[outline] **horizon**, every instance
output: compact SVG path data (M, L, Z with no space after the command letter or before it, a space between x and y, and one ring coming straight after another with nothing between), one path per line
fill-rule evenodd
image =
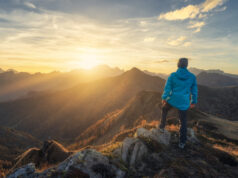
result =
M212 68L221 70L227 73L238 74L237 70L238 66L238 39L236 18L238 18L238 2L229 0L180 0L176 1L154 0L149 1L143 0L116 1L102 0L99 2L94 0L84 1L79 1L71 0L66 2L61 0L54 0L50 1L44 0L10 0L8 1L0 1L0 37L1 41L0 48L0 58L1 66L4 70L11 69L24 72L35 73L39 72L46 73L57 71L64 72L82 68L85 69L90 69L96 66L105 64L111 67L118 67L124 70L128 70L134 67L156 73L162 73L169 74L177 69L177 60L181 57L188 57L190 60L190 67L208 70Z
M133 66L130 68L124 69L117 66L113 66L113 67L109 65L105 64L99 64L101 65L97 65L91 68L75 68L68 70L62 71L64 70L54 70L46 72L36 71L37 72L22 71L16 70L13 68L4 69L2 68L0 66L0 70L2 69L4 73L5 72L13 71L17 73L21 73L38 74L36 73L47 74L56 72L65 73L79 70L77 71L83 70L88 72L92 72L99 67L107 67L111 69L118 69L122 71L123 72L129 71L133 69L134 68L136 68L143 72L150 72L156 74L163 74L168 75L176 71L172 71L168 73L155 72L145 69L144 69L137 67ZM238 74L238 73L229 73L223 70L219 69L204 69L193 67L189 67L189 65L187 69L190 70L191 68L193 69L209 71L220 71L228 74L232 74L234 75Z

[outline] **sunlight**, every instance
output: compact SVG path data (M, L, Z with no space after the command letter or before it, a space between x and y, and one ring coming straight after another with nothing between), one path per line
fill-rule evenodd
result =
M81 59L82 59L79 63L80 68L86 69L88 70L93 68L99 65L100 64L102 63L98 60L98 56L93 54L83 54L82 56L81 54Z

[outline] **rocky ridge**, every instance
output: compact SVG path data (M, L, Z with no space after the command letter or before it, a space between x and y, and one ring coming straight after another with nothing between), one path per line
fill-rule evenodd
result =
M133 137L126 137L121 143L105 147L103 151L100 152L90 148L86 148L73 154L61 163L43 171L39 171L34 163L29 163L22 167L16 169L6 177L12 178L19 177L41 178L46 177L90 177L99 178L116 177L120 178L129 177L172 177L238 177L238 173L237 169L238 165L237 159L229 154L216 149L204 143L193 129L188 129L188 143L183 151L178 148L178 131L166 131L160 134L159 130L154 128L150 130L143 128L139 128Z

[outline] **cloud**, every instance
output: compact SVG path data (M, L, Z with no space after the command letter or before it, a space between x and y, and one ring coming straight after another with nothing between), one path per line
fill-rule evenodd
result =
M29 8L35 9L37 7L32 3L28 2L24 2L24 5L28 7Z
M189 5L181 9L173 11L163 14L162 13L159 17L159 19L174 20L184 20L190 18L195 18L199 13L199 8L197 6L191 5Z
M217 12L221 12L226 10L227 8L227 6L223 6L225 7L222 7L218 9L214 10Z
M163 60L155 61L155 63L167 63L171 61L164 59Z
M1 11L5 12L4 11L8 13L12 11L15 11L20 10L34 12L39 13L42 12L38 9L37 9L35 5L31 2L33 0L11 0L3 1L5 0L0 0L0 11Z
M201 11L204 12L208 12L217 7L222 5L227 1L225 0L206 0L205 2L201 4Z
M187 27L190 29L195 29L194 33L195 31L195 33L200 32L201 28L205 25L205 22L201 21L202 22L190 22L190 25Z
M155 38L153 37L148 37L144 39L144 42L151 42L155 41Z
M206 1L200 4L196 5L189 5L180 9L179 9L169 12L162 14L158 17L159 21L161 19L170 20L168 21L177 20L194 19L199 16L202 17L204 13L206 13L214 9L219 6L221 6L228 0L206 0Z
M182 45L185 47L187 47L191 46L192 43L190 42L186 42Z
M182 44L183 44L183 42L188 38L185 36L180 36L180 37L174 40L169 40L168 43L170 46L178 46Z

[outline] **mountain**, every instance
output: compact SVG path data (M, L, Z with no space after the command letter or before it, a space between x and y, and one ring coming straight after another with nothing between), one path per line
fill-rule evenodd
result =
M201 73L197 75L197 80L198 84L210 87L221 87L234 86L238 86L238 78L236 78L224 75L224 74L213 73L201 72Z
M163 79L167 80L167 79L169 75L168 74L160 73L156 73L145 70L144 69L144 73L145 73L152 76L157 76Z
M156 127L161 119L161 93L157 92L143 91L139 93L122 109L107 115L94 124L93 124L81 134L76 138L75 143L68 147L71 149L76 149L90 145L98 145L110 142L121 141L122 138L124 138L134 132L136 128L141 127L149 123ZM198 110L193 110L189 112L188 123L189 127L193 127L195 123L199 125L205 129L208 125L213 125L210 127L216 127L216 129L209 130L205 132L216 132L216 134L224 135L222 137L227 137L233 139L238 143L238 138L236 134L238 134L238 122L231 121L227 121L223 119L202 112ZM172 109L168 116L167 123L170 125L179 125L176 109ZM224 132L225 129L224 126L229 127L229 132ZM209 105L209 102L205 107ZM211 103L211 107L213 106ZM234 112L234 116L236 115Z
M42 93L30 96L29 97L8 102L0 103L0 124L9 127L27 132L40 139L44 140L50 138L48 137L64 142L70 142L92 124L96 122L106 114L122 108L139 92L143 90L149 90L162 92L165 81L161 78L150 76L135 68L134 68L118 76L99 80L87 83L82 83L72 88L66 90L55 92Z
M161 92L149 91L140 91L125 103L121 109L116 109L108 113L93 123L86 129L66 148L57 142L52 140L45 142L42 148L31 148L19 156L11 171L9 172L8 177L26 176L37 177L110 177L170 177L234 177L238 176L237 168L238 166L238 140L237 136L238 132L238 123L235 121L228 121L212 115L207 114L196 109L190 110L188 114L188 142L185 150L178 149L179 121L176 110L172 110L169 115L166 128L166 132L162 135L155 127L159 124L161 109ZM131 78L130 82L135 81L136 78L150 80L147 75L136 69L133 69L120 76L107 79L114 80L119 78L123 80ZM70 121L72 129L75 122ZM210 91L210 88L202 86Z
M3 73L4 71L4 70L0 68L0 73Z
M190 110L188 114L188 141L185 150L178 149L179 119L173 110L168 118L168 122L165 133L161 133L155 128L158 123L153 120L158 118L158 112L161 108L161 100L156 98L162 94L158 92L143 91L130 101L124 109L105 118L86 131L78 141L83 141L87 138L93 135L98 138L84 145L76 145L72 154L66 159L62 159L62 162L49 167L43 170L35 159L29 159L30 154L27 152L21 155L20 163L25 163L14 167L15 169L10 172L9 177L14 177L27 175L33 177L99 177L116 177L120 178L133 177L167 177L171 178L188 177L238 177L238 156L237 152L238 148L238 123L233 121L228 121L202 112L198 110ZM46 143L55 145L53 150L61 150L63 155L69 151L57 143L51 141ZM49 151L49 156L57 155L57 151ZM41 160L45 157L36 157ZM72 144L68 149L72 149Z
M226 73L223 71L219 69L212 69L208 70L200 69L192 67L188 69L190 70L189 71L195 74L196 75L198 75L203 72L209 73L213 73L222 75L231 77L238 78L238 75L234 74Z
M155 76L150 76L135 68L134 68L118 76L100 79L85 83L81 83L71 88L59 91L49 91L37 93L33 93L27 97L11 101L0 103L0 124L5 127L9 127L15 130L22 130L19 132L25 132L42 141L50 139L54 139L67 147L66 149L60 149L62 154L73 151L84 150L89 147L104 153L106 151L110 158L112 148L120 147L128 136L137 142L137 138L133 137L139 127L143 127L147 129L155 128L158 124L161 117L161 96L165 82L165 80ZM236 87L214 88L203 86L199 86L199 97L198 110L193 110L189 112L188 126L194 130L201 142L200 146L194 146L193 143L189 143L188 152L184 156L192 158L182 169L188 169L187 165L195 163L191 160L196 155L205 157L200 162L209 162L209 171L214 170L222 174L218 168L224 166L224 164L236 164L232 157L222 152L218 153L217 148L235 156L237 149L237 109L237 98L238 90ZM48 152L38 157L43 147L39 146L23 152L30 147L20 150L17 155L23 153L14 168L21 166L30 162L34 162L36 166L41 164L41 168L46 163ZM178 120L176 110L172 110L169 115L167 128L172 134L172 140L178 139ZM163 161L174 160L166 163L173 167L174 172L176 169L171 162L177 161L180 152L176 149L177 144L173 141L167 151L161 152L161 155L169 155L169 159L157 157ZM8 156L12 159L16 154L6 152ZM93 152L92 159L102 154ZM149 163L141 161L146 164L149 171L152 167ZM53 145L58 145L56 150L61 147L54 140ZM211 164L211 160L216 161L216 167ZM156 172L144 172L144 175L155 173ZM193 170L196 171L195 167L199 165L194 165ZM213 176L218 175L213 172ZM150 151L150 144L148 148ZM182 171L182 173L189 171Z
M81 69L68 72L54 72L43 74L45 73L38 73L32 74L24 72L18 72L13 70L9 70L5 72L0 73L0 101L4 101L11 100L36 92L48 90L52 90L55 91L69 88L74 86L80 83L88 82L99 79L103 78L108 77L119 75L124 72L118 68L112 68L103 64L102 66L98 66L91 70L87 70Z
M199 86L199 87L198 108L202 111L211 114L230 120L238 121L238 87L232 87L216 88L212 88L203 86Z

